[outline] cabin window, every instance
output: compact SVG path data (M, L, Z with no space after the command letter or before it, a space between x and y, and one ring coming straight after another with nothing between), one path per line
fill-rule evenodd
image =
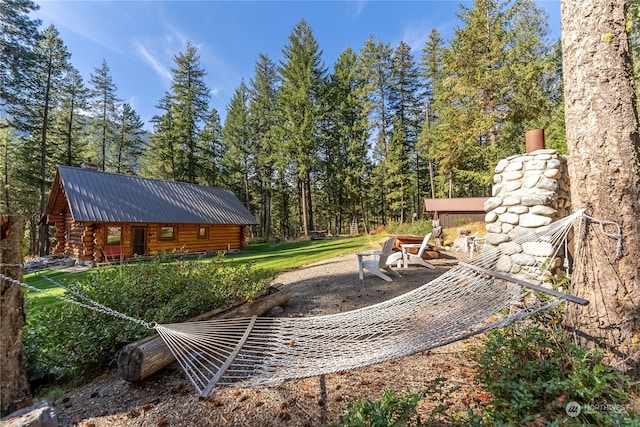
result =
M162 226L160 227L159 238L162 240L171 240L175 239L175 227L171 226Z
M120 245L122 241L122 227L113 227L113 226L107 228L107 245Z
M208 239L209 230L208 226L200 225L198 231L198 238L201 239Z

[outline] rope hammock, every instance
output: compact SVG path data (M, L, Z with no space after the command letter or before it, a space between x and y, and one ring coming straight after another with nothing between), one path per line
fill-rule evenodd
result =
M556 306L566 300L586 306L588 301L553 289L547 284L553 276L549 269L559 266L557 260L570 258L567 242L574 220L587 217L582 210L572 215L510 242L503 251L497 247L486 248L479 256L456 266L430 282L412 291L381 303L351 311L330 315L302 318L278 318L256 317L167 324L148 323L125 315L81 296L82 301L67 300L72 303L141 324L158 332L201 397L207 397L214 390L227 387L252 387L347 370L400 358L428 350L512 323L527 316ZM521 266L511 265L505 274L505 260L519 258ZM2 279L12 281L34 290L38 289L1 275Z

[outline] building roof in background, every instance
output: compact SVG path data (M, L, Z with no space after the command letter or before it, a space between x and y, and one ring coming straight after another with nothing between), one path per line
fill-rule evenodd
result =
M484 212L484 204L488 197L475 197L471 198L448 198L424 199L424 208L425 212Z
M57 186L63 188L74 220L78 222L132 222L161 223L230 224L248 225L257 223L256 219L231 191L223 188L202 186L179 182L172 182L97 171L99 170L59 166L45 214L52 214Z

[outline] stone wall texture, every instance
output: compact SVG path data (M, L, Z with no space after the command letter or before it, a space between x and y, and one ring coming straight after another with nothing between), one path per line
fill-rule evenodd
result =
M570 204L569 181L566 158L555 150L541 149L526 154L514 156L502 160L496 165L491 197L485 202L486 241L486 246L498 248L501 255L497 261L496 270L514 274L518 273L523 265L530 265L534 259L547 256L546 251L541 251L540 245L517 245L512 241L516 238L534 231L570 214Z

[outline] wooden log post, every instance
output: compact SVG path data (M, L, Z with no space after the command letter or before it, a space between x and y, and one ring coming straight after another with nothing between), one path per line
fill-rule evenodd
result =
M22 332L25 322L24 299L21 287L13 283L0 279L0 418L16 410L29 405L31 400L23 347ZM22 264L21 247L24 225L23 217L13 216L0 216L0 273L18 281L22 281Z
M130 344L121 349L118 358L118 370L121 377L127 381L134 382L144 379L175 361L174 356L159 335L154 335ZM288 301L290 296L289 291L279 290L273 293L266 293L248 302L236 304L230 307L214 310L193 318L189 321L198 321L209 320L213 318L233 318L257 316L262 315L274 307L282 305Z

